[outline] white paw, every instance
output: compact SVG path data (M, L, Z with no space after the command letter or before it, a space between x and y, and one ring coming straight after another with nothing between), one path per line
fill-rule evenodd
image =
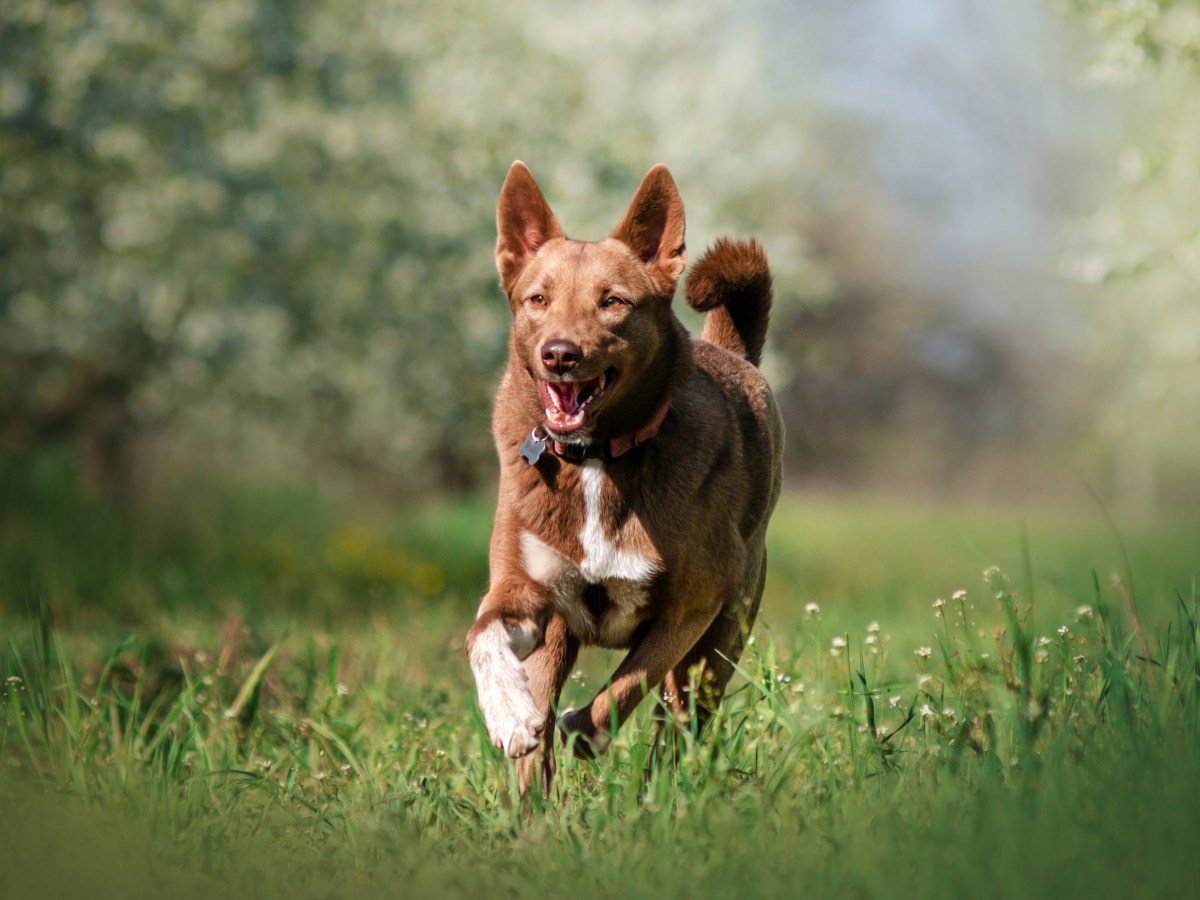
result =
M529 689L523 666L511 646L511 640L498 621L476 637L469 660L477 683L479 704L492 745L503 751L511 758L519 758L534 750L541 741L547 715L539 709Z
M538 708L527 687L522 684L522 690L507 693L493 689L481 688L479 693L480 705L491 743L511 758L519 758L535 750L542 740L546 717Z

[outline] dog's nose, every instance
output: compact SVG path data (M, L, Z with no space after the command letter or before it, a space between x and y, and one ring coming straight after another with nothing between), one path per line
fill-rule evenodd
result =
M582 349L576 344L567 340L557 339L546 342L542 347L541 356L543 363L548 371L558 374L565 374L575 368L582 356Z

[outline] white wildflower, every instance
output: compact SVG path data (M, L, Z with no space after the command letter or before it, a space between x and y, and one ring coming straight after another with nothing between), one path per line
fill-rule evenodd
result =
M888 704L889 708L895 709L900 707L902 700L902 696L898 694L888 697Z
M927 703L922 705L919 711L920 716L924 719L934 717L936 714L931 705Z
M881 628L879 621L871 621L866 628L867 632L872 635L879 635Z
M819 615L820 611L820 606L814 602L809 602L805 604L804 609L805 615L811 617Z
M1094 618L1094 610L1092 606L1084 603L1076 608L1075 613L1078 618L1082 620L1089 620Z
M951 599L956 602L960 602L964 601L967 595L967 591L963 589L958 589L951 595Z
M834 636L831 641L831 655L836 656L840 655L841 651L846 648L847 642L845 638L839 635L840 636Z
M913 652L917 657L924 660L930 659L932 655L932 648L929 646L920 646Z

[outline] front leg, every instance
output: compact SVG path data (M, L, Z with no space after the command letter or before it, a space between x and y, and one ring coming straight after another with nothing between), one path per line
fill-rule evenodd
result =
M548 621L544 629L544 642L523 662L531 691L539 708L543 710L544 732L541 750L517 761L519 793L524 797L535 783L544 795L549 794L555 771L554 714L562 688L576 659L579 646L579 640L569 633L565 619L556 613Z
M495 584L482 601L477 618L466 638L466 654L476 681L479 703L491 743L511 758L519 758L533 751L543 739L547 714L532 693L522 661L543 643L544 623L549 614L549 607L537 586L530 582L514 578Z
M690 610L682 617L663 617L653 622L641 640L631 650L613 674L610 685L595 697L586 708L565 712L559 723L565 739L574 733L581 738L575 745L577 755L587 755L605 752L612 736L614 710L617 728L624 722L642 700L648 690L658 685L700 639L713 621L720 605L715 601L710 604Z

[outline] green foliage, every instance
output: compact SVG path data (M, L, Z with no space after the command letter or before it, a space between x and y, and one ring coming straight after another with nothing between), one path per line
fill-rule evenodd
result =
M419 166L453 139L409 92L423 37L435 41L440 19L398 7L372 26L370 5L306 6L266 1L248 4L16 3L0 29L0 53L6 58L0 125L5 216L0 316L0 432L27 443L60 433L99 432L118 441L137 428L160 426L184 408L193 422L217 416L202 433L211 436L247 417L265 430L281 423L289 440L309 441L312 456L387 467L420 460L434 437L449 449L438 458L447 481L463 478L455 450L474 460L489 443L476 426L485 415L486 397L456 386L482 384L500 358L499 317L474 309L491 327L468 327L451 312L494 291L488 268L472 264L487 245L488 156L471 185L459 182L438 197Z
M1200 799L1200 603L1192 579L1196 534L1176 525L1174 545L1152 532L1127 535L1128 569L1103 524L1031 516L1027 551L1007 515L786 498L770 540L776 567L763 617L726 702L700 743L678 734L678 761L653 764L651 709L641 709L601 761L563 763L555 796L519 807L512 768L488 746L460 643L481 587L488 508L482 505L415 513L389 533L374 515L292 491L205 486L208 499L170 539L150 539L182 504L126 521L81 497L53 466L29 475L20 477L1 508L7 536L32 528L56 550L30 562L26 584L54 585L49 573L134 546L136 559L105 570L86 588L66 579L22 609L5 584L0 647L0 879L14 896L107 893L206 896L218 890L259 896L543 894L567 886L585 896L793 895L798 884L817 896L1110 895L1172 896L1187 892L1198 873L1191 849L1195 803ZM365 547L324 580L279 588L278 577L349 529ZM380 545L445 567L446 587L428 595L410 581L386 582L391 564ZM586 655L563 700L585 699L611 671L611 659ZM298 547L272 570L235 550L250 536ZM144 593L136 627L111 601ZM963 532L980 544L1003 543L986 572ZM170 570L189 588L184 601L164 602ZM97 519L97 529L76 531L77 512Z
M1197 487L1195 461L1200 448L1191 420L1200 404L1200 309L1194 301L1194 286L1200 274L1200 237L1195 212L1200 199L1200 180L1194 163L1200 141L1200 9L1191 1L1110 3L1079 0L1065 4L1087 28L1091 58L1083 73L1098 93L1121 110L1125 120L1116 151L1105 162L1105 195L1095 211L1074 223L1067 236L1062 263L1065 276L1081 285L1080 300L1086 316L1085 343L1087 360L1096 378L1096 454L1106 458L1121 502L1148 508L1173 500L1181 506L1192 503Z
M521 156L535 166L549 189L593 211L570 221L597 238L611 227L640 175L668 149L681 176L712 164L713 149L689 140L657 104L631 111L623 104L636 79L652 75L661 98L747 139L754 132L736 92L743 79L718 73L723 50L712 41L723 7L673 20L682 3L533 17L483 3L366 2L298 4L274 0L142 3L13 0L0 23L0 415L0 442L33 448L55 438L86 439L89 463L100 478L121 474L123 446L139 432L158 429L285 467L313 463L387 484L460 487L477 482L492 451L487 425L490 389L503 355L507 313L491 261L495 195L509 162ZM595 80L587 20L628 19L623 44L609 49L608 79ZM757 174L708 189L710 209L739 191L741 203L752 202ZM690 41L690 53L662 66L643 50L650 41L667 54ZM588 161L589 172L562 172L560 160Z
M1092 53L1081 73L1124 127L1098 212L1075 221L1060 248L1063 273L1079 284L1080 331L1067 334L1038 295L1015 251L1040 235L1001 216L976 234L970 223L990 205L974 193L983 177L1026 179L1023 209L1044 229L1066 194L1081 151L1044 137L956 181L922 180L903 139L940 101L928 91L889 92L873 81L896 71L929 78L938 68L873 68L864 82L822 79L822 67L855 69L841 53L806 55L804 41L837 43L864 21L770 5L612 2L601 6L352 0L347 3L10 0L0 26L0 445L27 450L70 442L95 482L127 486L143 474L129 448L150 432L206 460L227 455L266 468L407 489L476 487L490 470L489 394L504 353L506 313L491 261L495 192L512 158L529 162L574 235L598 238L611 227L638 179L653 161L667 161L685 189L694 251L723 231L757 233L770 249L780 294L769 367L791 425L794 459L842 480L900 472L989 490L1009 461L1093 435L1087 468L1107 492L1149 505L1194 501L1199 334L1191 287L1196 277L1197 11L1191 2L1054 0L1070 33ZM944 134L923 135L917 157L954 158L956 136L1000 132L1038 96L1064 103L1052 70L1025 60L1013 69L1034 80L993 109L966 89L929 121L966 117ZM968 259L921 259L935 235L982 249ZM1050 29L1028 9L987 19L1031 27L1041 48ZM937 199L955 184L973 213ZM1064 375L1081 359L1088 390ZM904 223L902 239L879 225L897 214ZM914 106L874 117L895 96Z
M382 508L340 505L299 486L285 483L234 481L213 491L212 475L190 475L160 485L137 510L99 500L80 490L69 455L0 456L0 614L18 614L43 604L56 613L145 625L167 614L244 617L293 614L332 621L382 605L425 603L482 591L486 578L486 545L490 522L482 505L468 503L412 505L399 518Z

